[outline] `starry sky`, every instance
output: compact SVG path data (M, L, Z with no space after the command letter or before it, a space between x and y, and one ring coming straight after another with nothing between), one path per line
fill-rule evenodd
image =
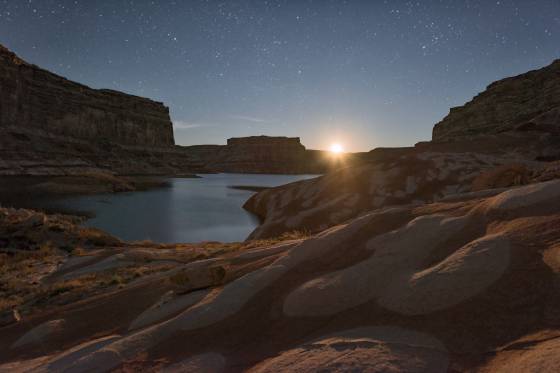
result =
M560 0L367 1L351 0L172 1L114 0L0 0L0 42L26 60L56 73L96 88L109 88L162 101L170 108L177 144L223 144L229 136L266 135L299 136L308 148L325 149L333 142L342 143L347 151L365 151L378 146L403 146L430 139L432 126L447 114L450 107L463 104L493 81L547 65L560 56Z

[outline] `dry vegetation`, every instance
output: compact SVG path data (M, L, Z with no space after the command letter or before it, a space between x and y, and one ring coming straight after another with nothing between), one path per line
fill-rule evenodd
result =
M124 287L138 279L146 278L151 275L169 272L168 283L179 292L222 285L226 279L226 269L219 264L199 272L174 270L190 262L223 256L240 251L269 246L282 242L307 238L309 233L301 231L293 231L273 239L229 243L207 242L192 244L159 244L149 241L123 242L99 230L80 226L82 218L65 215L49 215L29 210L0 208L0 325L15 322L18 317L26 318L38 312L44 312L54 307L67 304L115 289ZM71 270L80 267L80 261L85 261L89 267L115 257L116 265L67 277L64 263L78 263Z

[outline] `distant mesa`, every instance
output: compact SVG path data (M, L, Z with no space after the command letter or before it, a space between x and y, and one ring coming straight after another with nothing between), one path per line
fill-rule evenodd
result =
M281 137L283 136L276 137L266 136L260 135L262 136L256 136L233 138L229 138L227 141L227 146L277 146L292 147L298 150L305 150L305 147L301 143L299 137Z

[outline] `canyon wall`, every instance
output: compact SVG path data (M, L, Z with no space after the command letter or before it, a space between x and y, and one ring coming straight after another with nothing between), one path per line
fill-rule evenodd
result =
M119 144L141 146L170 146L174 144L173 132L168 109L161 103L111 90L96 90L69 80L27 63L5 48L0 45L0 127L14 127L35 132L98 141L108 141Z
M22 60L17 55L0 45L0 175L70 175L99 170L122 174L143 174L176 175L201 172L274 173L296 174L301 173L321 173L338 163L329 161L323 152L306 150L297 138L259 136L229 139L227 145L175 146L172 126L168 108L161 103L144 98L109 90L96 90L54 74Z
M560 133L560 60L556 60L549 66L495 82L488 86L486 90L461 107L452 108L447 116L433 128L433 141L450 141L484 135L496 134L511 131L524 131L533 130L550 133Z

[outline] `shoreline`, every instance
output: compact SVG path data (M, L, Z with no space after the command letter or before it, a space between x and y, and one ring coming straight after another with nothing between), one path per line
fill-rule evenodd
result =
M255 192L256 193L273 188L274 187L261 186L241 185L228 185L227 187L231 189L247 191Z

